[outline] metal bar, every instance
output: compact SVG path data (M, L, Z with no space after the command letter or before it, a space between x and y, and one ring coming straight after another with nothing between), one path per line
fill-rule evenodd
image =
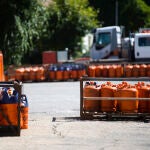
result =
M133 64L149 64L149 61L141 61L143 60L139 61L134 61L134 62L127 60L129 59L123 58L121 59L108 59L110 60L106 59L93 60L89 62L90 64L88 65L92 64L90 65L95 64L93 65L99 64L97 65L101 64L105 65L109 64L113 65L111 64L119 64L124 65L131 64L135 65Z
M0 84L0 87L13 87L13 84Z
M15 82L10 81L6 82L8 81L4 82L6 81L2 82L4 81L0 81L0 84L13 84Z
M150 100L150 98L141 98L127 97L83 97L83 100Z
M22 82L18 83L19 82L14 82L14 86L13 84L14 89L18 92L18 122L17 131L17 135L20 136L20 127L21 129L20 124L20 114L21 110L20 105L22 90Z
M80 115L82 119L83 113L83 81L81 77L80 82Z
M82 77L82 81L89 81L87 80L94 81L150 81L150 77L142 77L134 78L136 77L124 78L126 77L118 78L113 78L107 77L109 78L99 77Z

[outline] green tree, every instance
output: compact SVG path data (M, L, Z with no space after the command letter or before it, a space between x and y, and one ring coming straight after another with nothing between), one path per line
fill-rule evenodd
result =
M60 50L64 50L65 48L69 48L69 49L73 55L80 49L81 43L81 38L90 30L98 25L98 22L96 18L97 16L97 12L91 7L89 7L89 4L87 0L75 0L77 1L71 0L54 0L54 3L50 4L48 8L49 15L48 24L48 31L39 42L39 46L40 45L45 49Z
M150 25L150 1L148 0L118 0L118 24L121 25L125 26L126 32L128 35L129 31L133 32L138 30L138 28L143 27L149 27ZM89 0L90 3L94 8L99 9L99 13L98 17L101 22L103 22L103 26L106 26L115 25L115 6L116 0L98 0L100 1L94 0Z
M120 4L122 9L120 11L120 23L125 26L127 32L131 31L132 32L136 32L141 27L148 27L150 24L150 6L149 6L142 0L131 0L133 1L127 0L125 4L125 2Z
M48 6L43 4L43 0L8 0L10 1L4 0L0 0L0 10L1 8L0 15L0 48L3 52L4 56L4 61L6 65L12 64L16 64L18 65L22 63L29 63L30 56L36 54L40 55L43 50L49 50L47 49L58 50L68 48L75 52L74 50L78 50L81 44L81 38L87 32L98 25L98 21L96 19L97 13L91 6L90 8L87 0L54 0ZM35 62L40 62L41 58L35 56L33 60L38 60Z
M40 38L42 33L46 31L46 25L47 13L46 8L37 2L37 0L20 0L22 1L14 0L8 0L10 1L5 0L1 0L0 5L0 10L1 8L0 15L0 31L1 29L0 36L0 49L2 49L4 56L4 60L5 64L21 64L22 59L24 55L28 52L32 51L34 47L34 43Z
M115 0L89 0L90 5L92 6L97 10L99 10L98 16L98 20L103 23L101 24L104 26L116 25L115 24Z

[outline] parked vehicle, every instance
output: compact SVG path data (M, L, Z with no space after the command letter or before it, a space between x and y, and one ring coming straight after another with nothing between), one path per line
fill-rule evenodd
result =
M130 34L129 37L123 37L123 31L121 27L117 26L108 26L110 27L97 28L94 30L93 35L93 42L92 46L90 50L90 58L93 60L98 60L106 58L115 58L112 56L116 55L119 58L126 58L127 61L135 61L144 60L142 61L148 60L149 62L150 58L150 52L149 54L150 46L150 29L148 28L139 29L139 32Z

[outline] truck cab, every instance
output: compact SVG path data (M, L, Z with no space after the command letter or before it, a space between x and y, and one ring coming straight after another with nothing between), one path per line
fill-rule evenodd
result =
M115 51L116 50L120 49L121 45L121 31L120 27L116 26L108 26L110 27L97 28L95 29L94 34L93 42L90 52L90 58L94 60L96 60L106 58L110 56L111 52Z
M135 59L150 59L150 33L136 33L134 39L134 51Z

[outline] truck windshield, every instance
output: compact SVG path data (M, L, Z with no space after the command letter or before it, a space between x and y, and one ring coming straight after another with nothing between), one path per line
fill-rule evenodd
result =
M138 39L138 42L139 46L150 46L150 37L142 37Z
M108 45L111 41L111 34L108 32L102 32L104 33L99 33L97 37L96 44L96 49L100 49Z

